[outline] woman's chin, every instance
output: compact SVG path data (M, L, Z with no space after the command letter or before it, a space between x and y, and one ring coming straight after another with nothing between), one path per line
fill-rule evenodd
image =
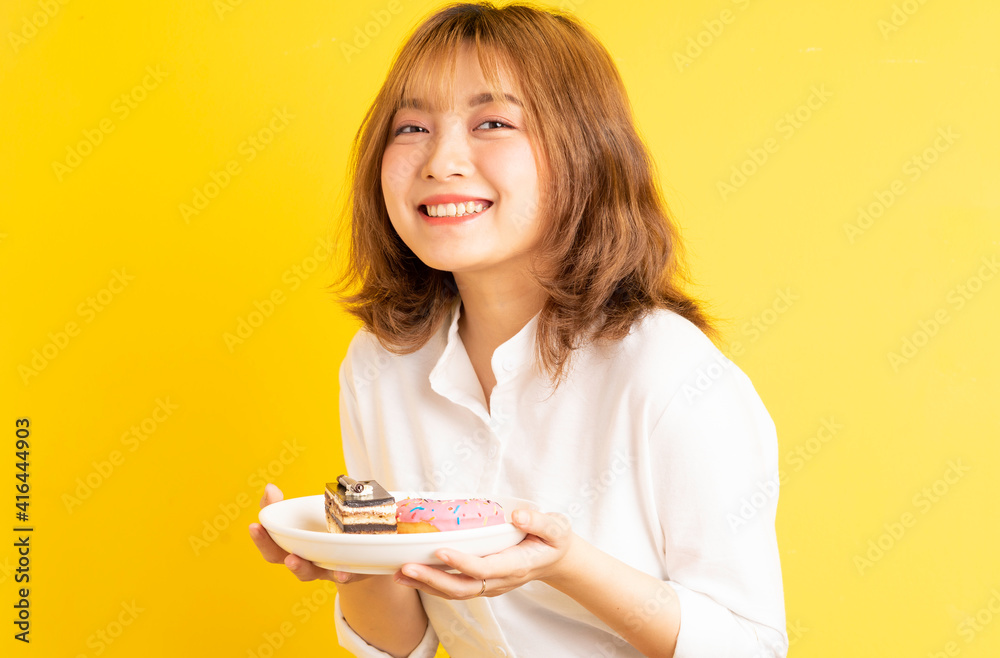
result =
M481 260L476 258L460 258L453 254L444 255L432 254L417 254L421 261L430 268L437 270L449 272L461 272L474 270L479 268L482 264Z

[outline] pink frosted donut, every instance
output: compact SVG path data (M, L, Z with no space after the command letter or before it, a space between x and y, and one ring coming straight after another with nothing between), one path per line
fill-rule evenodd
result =
M463 499L439 500L420 498L407 498L397 502L397 532L403 534L410 533L448 531L477 528L505 523L504 512L498 503L484 499Z

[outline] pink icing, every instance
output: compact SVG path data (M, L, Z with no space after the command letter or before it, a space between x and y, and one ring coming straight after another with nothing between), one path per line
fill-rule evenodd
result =
M421 498L407 498L397 502L397 523L411 523L428 522L440 531L448 531L475 528L506 523L503 511L498 503L484 499L468 499L436 500Z

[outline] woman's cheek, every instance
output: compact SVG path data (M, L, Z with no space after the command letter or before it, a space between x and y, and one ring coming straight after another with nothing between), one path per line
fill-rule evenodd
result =
M389 147L383 155L382 174L382 185L386 196L399 194L406 189L413 175L414 167L403 154L393 147Z

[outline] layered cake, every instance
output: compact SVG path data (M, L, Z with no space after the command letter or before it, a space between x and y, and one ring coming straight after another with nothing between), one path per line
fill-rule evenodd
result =
M359 482L342 474L336 482L326 483L325 504L327 524L330 532L340 534L360 534L367 535L396 533L396 500L383 487L373 480Z

